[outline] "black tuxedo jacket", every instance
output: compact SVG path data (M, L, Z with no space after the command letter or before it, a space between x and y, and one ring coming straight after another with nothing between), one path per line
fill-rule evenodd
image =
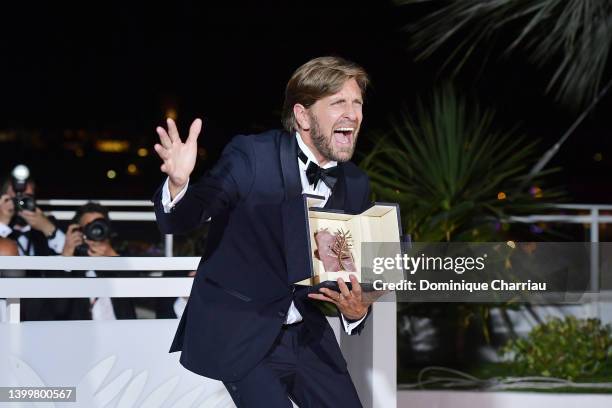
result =
M235 381L241 378L263 358L280 332L290 305L293 300L309 330L312 343L318 354L341 370L346 370L346 365L332 331L325 317L306 296L307 289L292 284L309 276L303 249L306 229L302 218L294 216L296 206L289 205L300 198L302 189L297 161L297 143L294 135L279 129L256 135L234 137L224 150L217 164L196 183L189 186L185 195L170 213L165 213L161 201L161 186L153 198L159 229L166 234L183 233L212 218L205 252L195 277L188 302L169 352L182 351L180 361L183 366L197 374L224 381ZM340 176L325 207L358 214L369 207L369 182L366 174L351 162L339 164ZM359 333L363 323L352 332Z

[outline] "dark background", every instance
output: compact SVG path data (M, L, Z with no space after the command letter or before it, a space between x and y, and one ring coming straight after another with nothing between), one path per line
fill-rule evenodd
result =
M194 117L204 117L204 129L200 138L201 156L196 173L201 174L218 156L221 149L231 136L280 126L279 116L285 83L293 71L310 58L328 54L340 55L362 64L371 75L373 86L366 101L364 126L358 150L366 151L371 141L403 107L412 110L419 96L425 97L448 77L439 70L444 54L424 62L415 62L415 53L407 50L410 38L400 28L415 21L428 10L426 6L396 7L389 1L312 1L198 3L194 2L134 3L129 2L25 3L3 7L0 34L0 173L6 175L17 162L29 165L38 184L40 198L93 198L148 199L163 178L152 146L156 140L155 128L171 109L176 112L183 135ZM543 91L552 69L533 67L518 53L508 60L493 60L478 80L474 79L482 64L478 58L453 82L458 89L484 106L497 109L497 127L514 128L539 141L542 154L562 135L579 113L564 109ZM612 95L607 95L549 165L562 167L553 182L566 187L571 203L610 203L612 194L608 177L612 168L612 152L610 139ZM95 148L96 141L110 139L128 141L130 146L125 153L102 153ZM136 153L141 146L149 149L148 157L139 157ZM127 165L136 164L136 175L127 174ZM118 173L115 179L106 178L108 169ZM595 153L601 153L601 161L594 160Z

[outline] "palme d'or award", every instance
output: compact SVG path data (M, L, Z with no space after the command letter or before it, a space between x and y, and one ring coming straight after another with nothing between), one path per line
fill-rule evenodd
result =
M350 274L355 275L364 290L373 290L372 283L363 279L362 268L362 243L396 243L399 249L401 230L399 205L395 203L374 203L371 207L359 214L348 214L341 211L316 207L323 201L323 197L303 194L304 223L306 227L308 256L310 260L306 265L309 269L310 278L295 283L301 285L309 285L317 288L323 286L338 290L337 279L342 278L350 286Z
M323 262L323 267L325 271L334 272L338 272L342 271L349 272L356 272L354 260L352 253L352 238L349 231L338 230L333 234L328 231L327 227L314 232L314 236L317 248L315 251L315 257Z

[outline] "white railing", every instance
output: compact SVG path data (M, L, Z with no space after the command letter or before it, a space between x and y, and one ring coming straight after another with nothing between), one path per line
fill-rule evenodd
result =
M7 314L9 323L18 323L20 319L20 298L66 298L89 297L176 297L189 295L193 279L192 277L178 277L94 278L83 277L79 278L1 278L0 298L7 298ZM0 260L0 270L55 270L59 271L86 270L127 272L132 271L187 271L196 270L200 260L198 257L77 257L49 256L2 256Z
M40 199L36 201L39 205L56 207L67 206L80 206L92 201L107 207L114 207L118 206L125 207L152 207L153 205L150 200L124 200L102 199L46 199L48 200Z
M571 204L555 204L550 207L561 210L584 211L589 211L589 214L538 214L526 216L518 216L510 217L510 222L533 223L541 222L548 223L556 223L587 224L590 226L590 242L593 244L599 243L599 230L600 224L608 224L612 223L612 215L602 215L600 211L612 211L612 205ZM598 245L591 245L590 261L590 288L593 292L597 292L600 288L599 251Z
M590 228L590 242L595 243L599 242L599 228L600 224L608 224L612 223L612 215L602 215L601 211L612 211L612 205L571 204L555 204L550 207L561 210L584 211L589 211L589 214L555 214L551 215L547 214L537 214L526 216L518 216L510 217L510 221L514 222L529 223L543 222L546 223L562 223L585 224L589 224Z
M589 214L536 214L525 216L516 216L508 218L510 222L533 223L540 222L551 223L590 224L590 242L599 242L599 225L612 223L612 215L602 215L601 211L612 211L612 205L584 204L551 204L550 208L575 211L589 211ZM142 207L150 209L154 206L150 200L108 200L104 199L96 200L60 199L50 199L46 200L36 200L39 205L55 209L46 212L60 220L69 220L74 216L75 211L56 210L55 207L78 207L88 202L93 201L110 208L117 207ZM155 221L155 216L152 210L144 211L110 211L109 215L112 220L121 221Z

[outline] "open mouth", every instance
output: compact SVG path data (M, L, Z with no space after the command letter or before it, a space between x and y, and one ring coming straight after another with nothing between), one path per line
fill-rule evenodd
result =
M352 142L355 128L351 127L340 127L335 129L334 129L333 133L335 142L340 145L350 145Z

